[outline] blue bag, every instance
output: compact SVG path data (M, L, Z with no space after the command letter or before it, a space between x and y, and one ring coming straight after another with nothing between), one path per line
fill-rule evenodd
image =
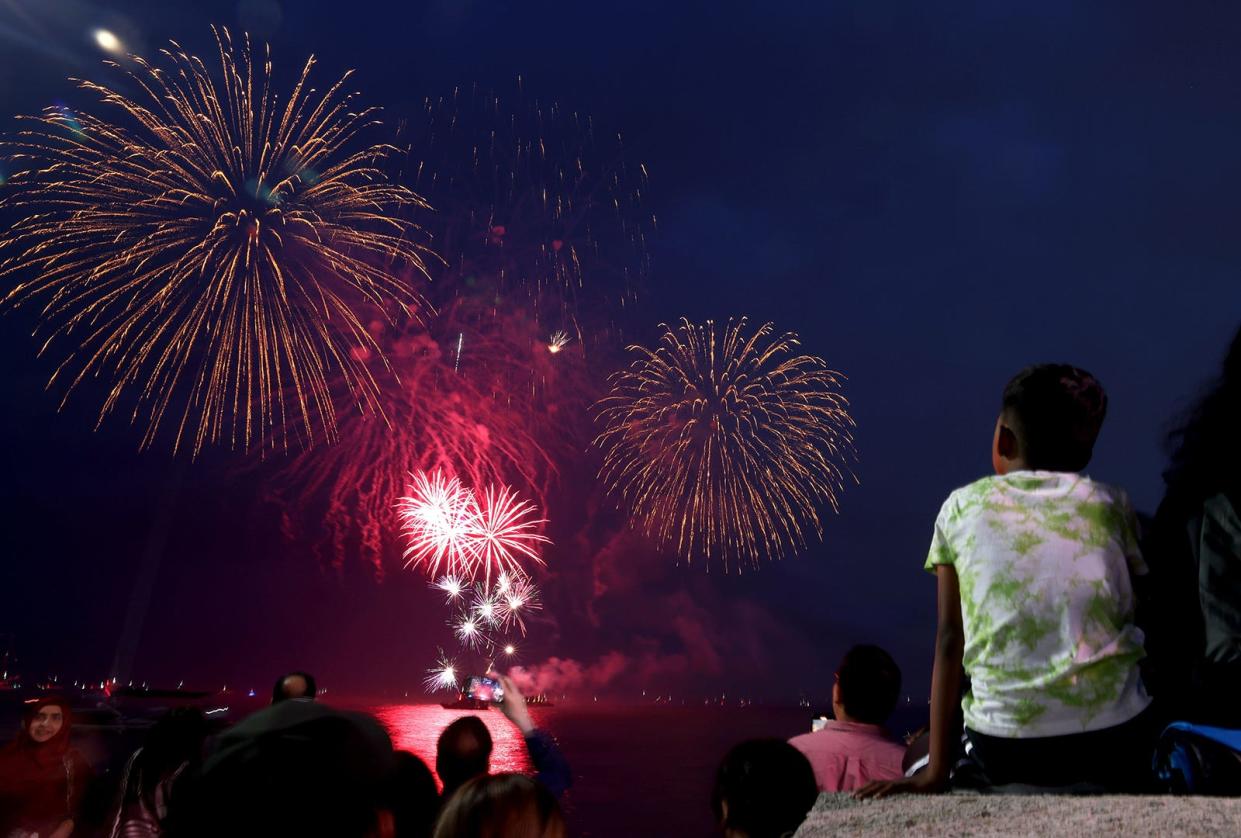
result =
M1241 730L1192 724L1187 722L1176 722L1169 725L1160 736L1154 759L1154 772L1163 791L1174 794L1229 796L1241 796Z

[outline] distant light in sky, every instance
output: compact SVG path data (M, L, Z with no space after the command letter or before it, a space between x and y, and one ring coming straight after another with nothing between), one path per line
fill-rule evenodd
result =
M101 48L107 51L115 53L121 51L122 45L120 40L115 34L108 30L100 28L93 31L94 40Z

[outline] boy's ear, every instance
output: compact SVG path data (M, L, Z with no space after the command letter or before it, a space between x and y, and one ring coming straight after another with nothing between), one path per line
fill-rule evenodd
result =
M1001 423L998 430L997 439L997 450L1001 457L1011 460L1017 457L1019 448L1016 435L1012 429L1005 424Z

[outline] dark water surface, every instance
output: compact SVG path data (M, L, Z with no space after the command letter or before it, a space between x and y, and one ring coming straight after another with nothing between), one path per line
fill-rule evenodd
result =
M709 803L715 768L727 749L743 739L758 737L787 737L809 731L810 715L806 708L634 707L606 707L592 704L581 706L531 707L534 722L556 736L573 769L574 785L564 802L572 834L588 836L716 836ZM413 751L434 767L436 738L446 725L466 712L446 710L436 705L384 705L365 707L387 727L397 748ZM480 712L494 739L493 771L532 771L520 733L498 710Z

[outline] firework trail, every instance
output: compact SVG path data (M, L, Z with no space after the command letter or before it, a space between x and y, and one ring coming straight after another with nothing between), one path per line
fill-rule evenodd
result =
M733 560L755 565L764 556L779 557L805 545L808 531L823 537L819 509L828 504L835 510L853 452L852 427L847 401L839 391L841 378L818 357L796 354L799 341L794 333L775 334L770 323L751 331L743 317L719 330L711 320L700 326L683 319L676 329L665 325L657 348L629 347L639 358L611 378L611 393L598 403L598 418L604 428L595 441L605 454L600 476L610 492L620 497L644 532L686 560L722 561L726 571Z
M141 93L134 99L100 83L78 82L110 111L107 117L53 106L7 145L31 168L12 175L4 205L29 213L0 238L0 277L20 280L3 300L10 306L43 299L44 349L56 341L73 343L51 380L69 378L64 398L88 378L110 380L99 421L133 397L131 422L146 418L142 447L149 447L165 422L175 428L174 451L187 443L196 455L206 443L289 448L291 435L305 446L337 436L335 387L354 411L383 414L378 384L365 359L383 354L355 312L360 306L394 307L402 320L423 315L425 304L409 280L426 274L415 225L401 219L401 210L426 205L413 191L388 181L381 168L390 147L374 145L351 151L360 132L376 122L376 109L358 107L343 89L348 74L321 94L309 86L312 57L284 102L273 88L270 56L253 57L247 36L235 47L227 29L216 30L219 73L173 42L158 65L131 56L128 82Z
M435 274L438 288L455 294L475 294L502 308L522 307L531 313L541 330L569 330L582 340L585 324L601 318L609 322L630 305L649 268L647 241L656 221L643 207L647 182L646 167L627 161L621 136L597 137L591 117L527 96L518 78L516 88L502 94L479 89L455 90L451 96L425 100L423 112L399 132L409 148L403 172L440 212L430 221L446 266Z

